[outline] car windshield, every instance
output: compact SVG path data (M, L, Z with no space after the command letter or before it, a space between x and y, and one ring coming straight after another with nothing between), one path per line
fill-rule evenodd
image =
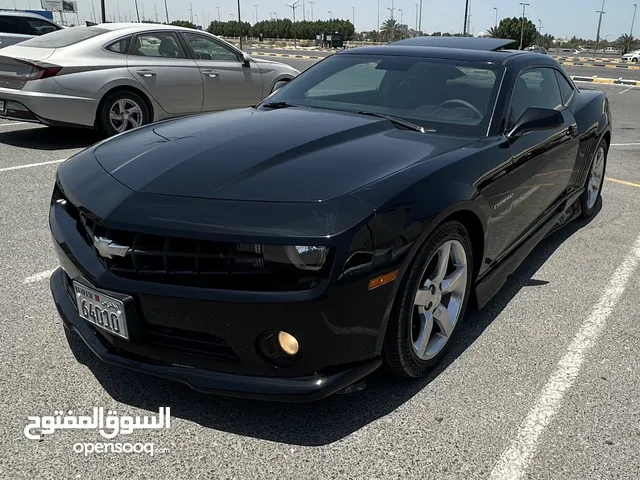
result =
M485 135L493 111L503 67L489 64L406 56L337 54L317 64L266 99L265 103L277 103L308 107L381 114L401 118L422 126L428 131L456 135Z
M69 46L99 35L108 32L109 30L97 27L73 27L59 30L40 36L29 39L20 43L21 46L29 47L52 48L60 48Z

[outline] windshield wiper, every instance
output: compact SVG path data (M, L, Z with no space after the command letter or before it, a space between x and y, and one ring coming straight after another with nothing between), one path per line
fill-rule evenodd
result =
M404 127L410 129L417 131L421 133L425 133L426 131L422 126L401 118L396 117L380 113L364 111L357 111L353 112L355 113L363 115L373 116L386 119L393 123ZM432 132L435 132L435 130L428 130Z
M284 108L294 107L297 106L292 104L282 101L278 102L269 102L262 105L262 107L277 109Z

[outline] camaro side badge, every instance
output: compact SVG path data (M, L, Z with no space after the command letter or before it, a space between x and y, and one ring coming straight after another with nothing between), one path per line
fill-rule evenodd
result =
M103 237L93 236L93 245L97 250L101 257L111 259L115 256L124 257L129 253L130 247L125 246L114 243L112 240Z
M508 201L513 198L515 194L513 192L510 194L495 205L494 206L493 208L494 210L502 206Z

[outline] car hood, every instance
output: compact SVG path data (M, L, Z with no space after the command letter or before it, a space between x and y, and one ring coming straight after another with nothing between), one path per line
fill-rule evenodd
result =
M96 146L93 153L103 168L125 186L136 192L211 199L256 201L309 202L325 201L350 193L415 164L461 147L476 139L439 136L397 128L387 120L349 113L296 107L271 110L243 109L195 116L153 124L112 138Z

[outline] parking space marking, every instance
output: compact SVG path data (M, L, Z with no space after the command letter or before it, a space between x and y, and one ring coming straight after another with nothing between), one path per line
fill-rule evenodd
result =
M621 92L619 92L619 95L623 94L635 88L635 86L632 86L626 89Z
M612 143L611 146L640 146L640 143Z
M622 180L612 178L608 177L605 177L606 180L612 182L633 187L640 188L640 184Z
M6 127L11 126L22 125L30 123L31 122L13 122L11 123L6 123L0 124L0 127Z
M571 343L566 353L559 362L556 370L549 379L536 403L521 426L515 440L503 453L490 475L490 480L517 480L522 478L535 454L542 435L560 408L565 394L573 384L579 373L586 356L604 329L608 319L640 262L640 236L634 242L630 252L613 274L603 294Z
M9 167L0 168L0 173L4 172L34 167L53 164L64 162L64 161L68 159L63 159L55 160L44 162L34 163L28 164Z
M23 282L24 285L38 282L43 280L48 279L55 270L56 269L52 269L50 270L44 271L30 276L24 279Z

